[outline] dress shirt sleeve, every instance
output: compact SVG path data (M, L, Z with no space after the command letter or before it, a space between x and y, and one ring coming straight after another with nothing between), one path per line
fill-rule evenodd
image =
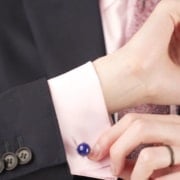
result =
M88 63L68 72L64 74L48 80L49 85L56 113L65 149L67 160L72 174L92 177L104 179L115 179L111 174L108 158L100 162L94 162L85 157L80 156L77 152L77 147L79 143L85 142L92 146L95 142L101 133L111 126L111 121L107 111L99 81L94 68L91 62Z

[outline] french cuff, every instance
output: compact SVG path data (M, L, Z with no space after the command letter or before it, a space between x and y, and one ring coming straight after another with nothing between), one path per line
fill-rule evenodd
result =
M94 145L97 139L105 130L111 126L111 121L108 113L106 107L103 95L98 77L92 63L89 62L81 66L64 74L49 80L48 81L57 117L63 141L67 159L70 170L72 174L97 178L104 179L117 179L113 177L110 168L110 163L108 158L100 162L95 162L90 160L86 157L80 156L77 151L77 146L84 142L88 143L91 147Z

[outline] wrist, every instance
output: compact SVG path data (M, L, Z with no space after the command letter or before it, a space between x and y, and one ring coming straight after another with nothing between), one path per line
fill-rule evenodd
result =
M132 64L128 63L129 56L121 50L118 51L118 52L98 59L95 61L93 63L97 72L100 82L107 108L110 113L117 111L123 108L132 106L145 103L149 100L149 96L151 96L151 92L149 90L146 85L139 76L141 74L142 77L141 68L136 65L137 64L133 65L132 63L132 59L131 58L131 63Z

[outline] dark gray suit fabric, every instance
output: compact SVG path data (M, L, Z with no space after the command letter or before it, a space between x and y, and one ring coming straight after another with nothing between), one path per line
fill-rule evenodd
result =
M56 116L46 80L68 71L90 60L93 60L105 54L105 49L98 4L98 0L33 0L0 0L0 158L6 150L4 145L7 141L9 145L8 151L15 152L18 148L17 137L22 137L24 145L30 147L33 153L33 159L31 163L23 166L19 166L11 172L4 171L0 176L0 180L7 180L11 179L22 180L55 180L90 179L85 177L71 176L67 164L62 140L57 121Z

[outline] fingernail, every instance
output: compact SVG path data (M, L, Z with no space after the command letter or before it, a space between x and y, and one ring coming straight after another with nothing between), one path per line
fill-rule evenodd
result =
M100 146L101 145L97 144L91 149L90 155L89 153L89 158L95 160L99 160L100 154Z

